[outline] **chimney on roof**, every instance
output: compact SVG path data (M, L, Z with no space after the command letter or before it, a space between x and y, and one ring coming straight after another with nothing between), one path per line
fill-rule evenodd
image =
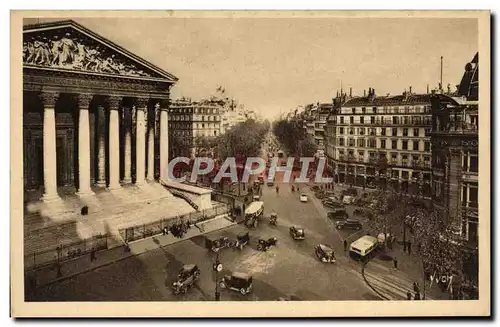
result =
M364 97L366 97L366 90L364 90Z
M409 86L409 93L411 96L412 92L412 86Z
M351 99L352 95L352 87L350 87L349 96Z
M427 84L427 94L429 94L429 84Z
M375 99L375 90L374 88L370 88L369 91L368 98L371 102L372 101Z

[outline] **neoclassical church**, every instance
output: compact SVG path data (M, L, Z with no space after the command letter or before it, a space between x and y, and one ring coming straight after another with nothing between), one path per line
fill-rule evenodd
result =
M24 219L25 267L32 267L61 255L65 256L74 244L83 244L82 252L95 246L81 241L109 235L120 244L144 235L151 229L160 230L166 223L212 207L209 191L193 188L174 191L167 185L168 149L168 104L170 88L178 81L176 77L73 21L61 21L23 26L23 147ZM108 236L105 244L99 247L110 248Z
M64 21L52 23L25 26L23 36L23 120L24 142L24 178L25 200L31 200L40 195L44 201L50 201L58 197L61 192L75 192L81 196L91 194L94 187L106 187L112 190L128 183L143 184L146 179L151 180L163 175L159 167L165 167L168 160L168 120L167 103L171 86L177 81L176 77L116 45L73 21Z

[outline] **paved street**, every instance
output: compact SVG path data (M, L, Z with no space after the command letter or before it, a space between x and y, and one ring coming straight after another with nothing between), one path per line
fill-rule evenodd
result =
M265 217L274 209L279 215L278 226L274 227L268 226L266 219L254 230L250 230L251 244L242 250L223 249L220 258L225 267L219 277L227 273L237 271L249 273L254 277L254 290L251 294L244 296L235 291L221 290L221 300L275 300L279 297L289 297L293 295L304 300L374 300L378 299L374 292L366 285L361 274L361 265L344 255L342 239L347 232L338 233L326 218L326 212L319 201L310 194L308 203L300 203L298 192L291 192L290 185L282 185L277 195L274 187L264 187ZM215 273L211 271L215 255L204 248L205 235L151 251L40 289L36 297L39 300L57 301L62 300L87 301L101 300L114 301L140 300L163 301L175 300L192 301L213 300L215 291ZM202 274L195 288L190 289L186 295L174 296L169 287L174 280L182 264L195 263L200 267ZM318 261L313 252L313 247L320 242L332 245L336 250L338 260L336 264L326 265ZM278 237L278 245L267 252L260 252L255 249L258 237ZM306 241L293 241L287 230L292 225L300 225L306 229ZM224 235L234 240L237 233L247 229L242 224L227 229L208 234L209 237Z

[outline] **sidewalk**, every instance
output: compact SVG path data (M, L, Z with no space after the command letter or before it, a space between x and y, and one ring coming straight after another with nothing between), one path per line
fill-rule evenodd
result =
M387 300L407 300L407 291L410 291L414 296L413 287L413 282L419 283L421 297L423 296L424 286L422 264L417 254L413 253L411 255L402 252L402 246L395 244L393 250L388 252L387 255L398 258L398 269L394 268L394 264L393 260L382 259L384 254L377 256L364 265L363 275L367 283L378 295ZM430 281L426 280L425 293L426 300L449 300L449 293L441 291L436 283L430 286Z
M32 286L39 287L50 284L73 277L80 274L138 255L154 249L190 239L190 238L229 227L235 224L225 214L203 222L196 224L181 238L177 238L170 234L166 235L160 235L133 242L129 244L130 249L129 253L125 250L125 246L121 246L106 250L101 251L96 253L94 262L90 260L90 255L86 255L75 259L63 262L60 269L61 274L58 278L58 268L54 266L45 267L34 271L27 272L26 281Z

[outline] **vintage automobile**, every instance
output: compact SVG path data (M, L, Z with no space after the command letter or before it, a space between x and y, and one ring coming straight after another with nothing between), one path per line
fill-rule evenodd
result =
M207 249L212 251L214 252L218 252L219 250L230 246L231 242L226 236L222 236L216 239L211 239L207 237L205 240L205 245Z
M235 242L234 243L233 247L242 250L244 246L248 244L250 239L249 233L247 232L244 232L237 234L237 238Z
M193 286L195 282L199 279L201 272L197 265L193 264L185 264L182 268L178 275L177 281L172 284L172 289L174 294L186 293L188 289Z
M337 208L327 213L327 217L331 220L335 221L342 220L347 220L349 217L348 213L346 212L345 208Z
M306 202L308 201L307 194L303 193L300 195L300 201L302 202Z
M336 262L335 255L334 251L330 245L324 244L320 244L315 247L315 253L319 260L325 263L334 263Z
M342 203L331 198L327 198L323 200L322 199L322 204L327 207L334 208L345 208L345 205Z
M346 219L348 220L344 220L338 221L336 223L336 228L340 230L341 229L349 229L360 230L362 229L362 225L360 221L352 219Z
M266 251L271 247L276 245L277 243L277 238L273 237L270 238L266 240L264 239L260 239L258 240L257 249L260 251Z
M260 201L260 196L258 195L253 195L253 201Z
M277 222L278 216L276 212L272 212L269 219L269 224L275 226L277 225Z
M259 176L258 179L259 183L263 185L264 183L264 177L263 176Z
M239 272L235 272L231 275L227 275L223 277L219 283L219 286L223 289L225 288L233 290L238 291L243 295L250 293L252 290L253 285L252 284L252 277L247 274Z
M289 228L289 232L291 236L292 236L294 240L303 240L305 239L305 235L304 228L295 226L293 226Z

